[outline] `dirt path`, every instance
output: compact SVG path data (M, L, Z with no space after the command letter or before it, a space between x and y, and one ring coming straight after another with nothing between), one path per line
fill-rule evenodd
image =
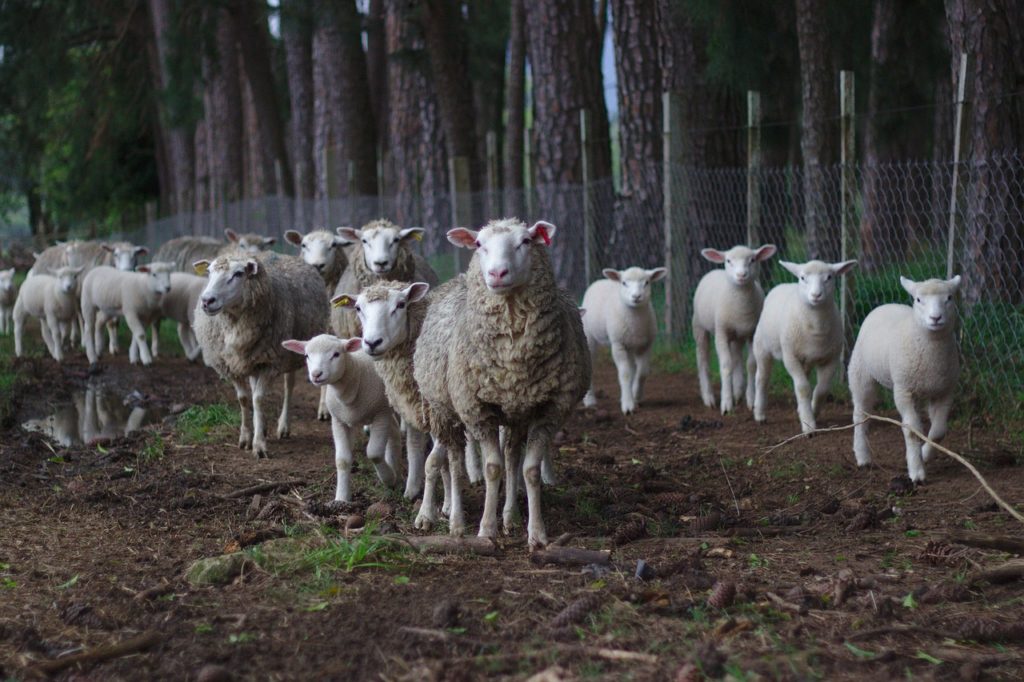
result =
M861 472L853 464L849 431L821 435L765 452L798 428L790 400L774 399L767 426L757 426L746 411L723 418L700 404L694 376L654 375L641 412L624 420L610 396L596 410L580 411L566 427L557 464L561 483L543 491L549 536L575 532L574 546L609 549L617 536L611 569L534 565L519 534L502 540L500 557L427 556L390 552L370 556L385 566L335 571L323 555L305 555L289 570L267 571L254 549L240 576L222 587L192 587L182 576L192 562L247 543L256 533L327 538L330 547L361 545L339 541L337 513L318 516L334 492L329 425L314 421L316 394L306 383L299 388L292 439L271 442L271 460L257 461L235 447L235 431L216 429L211 442L184 444L172 418L138 434L99 446L49 447L41 436L13 429L0 435L0 676L27 677L33 664L150 632L160 635L154 648L87 667L90 677L106 679L255 677L278 679L520 679L555 665L581 678L671 679L684 663L736 679L877 678L973 679L976 669L997 680L1024 676L1024 582L971 584L974 569L1006 560L1007 555L944 542L950 532L1022 535L1019 526L995 508L963 468L943 458L928 465L929 483L913 492L903 485L902 437L896 429L874 428L872 440L878 466ZM122 356L95 379L149 407L172 413L191 403L233 402L231 393L206 370L175 359L161 360L153 372L127 367ZM1024 475L1011 446L986 433L954 428L948 444L970 456L1010 502L1024 501ZM48 401L87 381L84 364L60 369L35 359L18 421L37 415ZM377 529L412 534L413 506L374 484L364 459L357 458L355 513L386 496L394 510ZM230 499L223 496L251 484L289 479L305 480L298 488ZM711 588L716 581L735 584L737 594L726 609L708 605ZM820 427L848 423L848 406L826 403ZM586 595L570 627L552 627L560 611ZM601 365L597 384L609 396L617 395L613 367ZM467 518L478 518L483 490L468 492ZM659 578L634 579L638 558L657 569ZM998 627L1015 619L1018 629Z

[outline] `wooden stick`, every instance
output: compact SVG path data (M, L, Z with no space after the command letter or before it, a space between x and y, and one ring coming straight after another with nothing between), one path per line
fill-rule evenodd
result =
M140 652L150 648L161 642L163 638L159 633L152 631L147 631L135 637L113 644L102 645L91 650L60 658L41 662L30 669L34 672L46 675L53 674L73 666L95 663Z
M983 581L994 583L1001 583L1010 582L1015 580L1024 579L1024 560L1014 560L992 568L976 572L970 576L969 581L972 584Z
M387 535L386 537L409 545L421 553L426 554L464 553L482 556L496 556L500 554L500 548L491 538L469 537L456 537L444 535L424 536Z
M1007 536L1001 536L959 533L953 532L946 537L950 542L979 548L999 550L1020 555L1024 555L1024 540Z
M221 496L223 499L234 499L288 487L294 487L307 484L305 480L297 479L289 480L277 482L264 483L237 490Z
M595 564L606 565L610 564L610 552L603 550L590 550L578 548L556 546L556 547L549 546L547 549L535 551L531 556L531 562L540 565L551 564L571 566Z

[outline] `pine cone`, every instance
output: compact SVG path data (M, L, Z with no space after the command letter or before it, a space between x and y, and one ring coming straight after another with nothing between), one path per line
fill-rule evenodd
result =
M379 501L370 505L366 510L365 515L367 519L382 519L389 518L395 514L395 507L390 503L383 501Z
M621 546L640 538L646 536L646 522L642 519L634 519L623 524L617 527L612 536L612 541L615 546Z
M677 682L702 682L705 678L703 674L695 664L691 663L686 663L678 670L674 679Z
M727 659L726 655L718 651L714 641L709 639L702 642L698 647L696 651L697 664L706 676L713 678L721 677L724 673L724 665Z
M549 625L551 630L559 630L568 626L579 622L586 618L589 613L600 607L604 600L602 594L595 592L589 592L575 600L566 607L553 618Z
M648 503L651 508L656 510L667 509L677 510L689 507L689 495L684 493L676 492L665 492L656 494L648 498Z
M722 524L722 515L718 512L712 510L708 515L696 518L690 523L690 529L693 534L697 534L718 529Z
M730 581L720 581L715 584L707 601L708 606L720 609L726 608L732 604L736 595L736 584Z
M942 584L931 586L918 600L924 604L933 604L969 601L972 597L970 592L965 586L955 583L942 583Z

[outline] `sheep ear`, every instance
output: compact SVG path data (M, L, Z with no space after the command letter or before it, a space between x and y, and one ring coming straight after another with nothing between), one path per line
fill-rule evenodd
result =
M112 253L116 250L108 244L105 243L100 245L102 249L108 252Z
M299 340L284 340L281 345L288 350L298 354L304 355L307 342Z
M912 297L916 296L917 283L903 276L900 276L900 282L903 287Z
M134 249L134 255L149 255L149 249L144 246L135 246Z
M479 233L471 229L459 227L448 231L447 238L449 242L456 246L465 248L474 249L478 247L477 238Z
M294 230L287 230L284 235L285 241L286 241L294 245L301 245L302 241L302 235L298 231Z
M246 261L245 266L245 271L247 276L251 277L256 275L259 271L259 265L257 260L251 259Z
M134 269L138 272L144 273L148 273L151 272L150 266L146 265L139 265Z
M358 351L362 348L362 339L359 337L355 337L344 341L343 346L344 350L348 353L352 353Z
M527 230L533 239L534 243L538 243L543 242L546 246L550 246L558 227L548 221L539 221Z
M361 241L362 231L351 227L336 227L336 233L345 239L351 242L356 242Z
M335 236L333 239L333 245L342 247L347 246L352 244L353 242L341 236Z
M224 234L227 240L236 244L239 240L239 235L233 230L229 228L224 230Z
M668 273L667 269L663 267L652 269L647 271L649 278L650 282L656 282L661 280L666 277Z
M406 300L410 303L416 302L424 298L429 291L430 287L429 283L419 282L415 282L403 290L403 294L406 296Z
M760 262L770 259L777 251L777 247L773 244L766 244L757 249L755 253L754 259L756 262Z
M955 291L959 290L961 282L961 276L957 275L950 279L946 282L951 285Z
M412 227L401 230L399 234L399 238L402 242L410 238L418 241L422 241L425 230L421 227Z
M832 271L838 276L844 275L858 265L857 260L850 260L839 263L831 264Z
M193 263L193 269L196 275L201 276L206 276L210 265L210 261L206 260L198 260Z
M276 237L264 237L263 240L263 246L271 246L276 243Z
M354 308L356 303L356 296L344 293L334 297L330 300L332 307L339 308Z
M795 276L799 278L802 274L802 266L791 262L783 261L779 261L779 264L785 269Z
M579 306L578 311L581 318L585 316L586 314L586 309Z
M701 249L701 255L707 260L711 262L720 264L725 262L725 254L717 249L709 248Z
M606 268L602 270L603 276L608 279L615 282L621 281L620 273L618 270L611 268Z

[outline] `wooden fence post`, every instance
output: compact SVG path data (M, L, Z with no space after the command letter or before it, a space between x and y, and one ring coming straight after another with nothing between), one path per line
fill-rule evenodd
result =
M951 191L950 195L948 225L947 256L947 264L946 279L952 279L955 265L955 232L958 198L959 172L961 157L961 145L964 117L968 58L967 53L962 53L960 57L957 87L956 110Z
M841 260L845 261L855 258L858 250L858 238L855 209L857 186L857 179L855 171L855 121L854 117L855 99L854 72L845 70L840 72L841 154ZM853 316L854 276L848 275L841 278L840 314L843 322L845 343L844 360L848 356L853 340Z
M746 242L748 246L755 247L761 243L761 179L762 158L761 133L762 111L760 93L756 91L747 91L747 229Z
M595 227L594 204L591 172L590 151L590 119L588 110L580 109L580 133L582 174L584 249L583 258L585 287L590 285L597 269L597 265L594 251L595 241L594 231Z
M470 166L468 157L449 157L450 196L453 225L472 228L472 200L470 178ZM468 266L471 255L469 249L455 248L455 273L464 272Z
M499 185L498 168L498 154L497 133L493 131L488 131L485 138L486 142L486 186L487 190L486 205L487 219L498 218L502 213L501 189Z
M675 193L677 181L682 181L681 169L683 142L678 124L681 111L681 98L679 93L665 91L662 96L663 122L663 214L664 265L669 274L665 284L664 326L669 338L675 341L682 340L686 327L686 321L689 304L688 279L688 266L685 254L686 238L685 223L681 218L686 198Z

